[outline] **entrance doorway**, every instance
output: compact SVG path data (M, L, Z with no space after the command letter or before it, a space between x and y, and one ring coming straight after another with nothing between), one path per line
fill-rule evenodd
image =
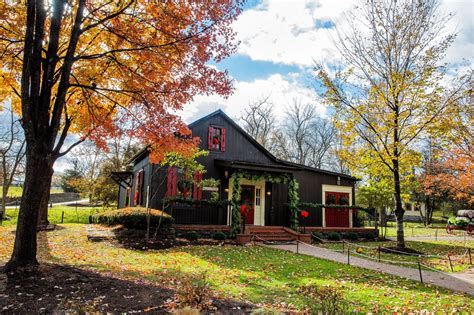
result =
M326 227L350 227L350 222L349 217L350 213L348 208L325 208L325 213ZM327 204L342 205L348 205L349 197L349 193L327 192L325 194L325 199ZM344 198L347 202L341 202Z
M241 202L246 205L246 210L245 223L248 224L254 224L255 208L255 188L254 186L246 185L242 185L241 188Z

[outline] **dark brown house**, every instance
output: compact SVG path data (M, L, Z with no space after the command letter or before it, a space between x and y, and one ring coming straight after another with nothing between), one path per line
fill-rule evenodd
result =
M291 214L289 207L288 182L267 180L270 176L288 178L297 181L299 185L298 194L300 203L328 204L344 204L353 205L355 201L355 184L357 179L351 176L292 163L276 158L249 135L220 109L188 125L193 135L201 138L201 149L209 150L209 155L198 160L207 169L204 175L195 174L194 181L200 181L202 177L218 179L220 182L219 187L189 187L189 197L196 199L208 199L212 192L218 193L221 200L232 200L233 174L239 172L253 175L239 180L241 190L240 197L248 206L246 220L247 225L272 226L290 226ZM132 159L133 172L114 172L114 176L120 183L120 188L118 204L119 208L128 206L139 205L145 206L148 199L150 208L161 209L163 197L178 194L180 190L177 183L180 177L180 170L163 168L149 163L147 150L143 150ZM176 224L223 225L230 225L232 218L232 207L227 205L220 208L203 206L199 207L182 204L165 210L172 213ZM351 208L324 209L316 207L312 209L304 208L311 213L305 221L305 226L326 227L353 227L354 214Z

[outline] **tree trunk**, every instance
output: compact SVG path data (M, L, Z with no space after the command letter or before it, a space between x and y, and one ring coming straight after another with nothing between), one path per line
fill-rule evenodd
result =
M40 230L45 228L49 225L48 214L48 210L50 195L50 190L53 172L49 176L49 182L45 182L44 185L45 185L49 188L48 189L44 191L44 193L43 197L41 201L41 205L39 211L38 222L37 226ZM53 171L52 168L51 171Z
M0 224L1 226L2 222L6 216L6 206L7 190L4 185L2 192L2 196L0 212Z
M39 263L36 258L37 250L36 234L39 211L46 190L50 189L48 184L51 180L54 159L42 150L31 148L27 148L24 188L21 200L14 247L11 259L4 268L4 271L9 271L20 267L36 265Z
M397 248L405 248L404 231L403 223L404 211L402 204L401 195L400 177L399 170L398 160L393 160L394 168L394 173L393 171L394 179L394 187L395 209L395 213L397 224Z

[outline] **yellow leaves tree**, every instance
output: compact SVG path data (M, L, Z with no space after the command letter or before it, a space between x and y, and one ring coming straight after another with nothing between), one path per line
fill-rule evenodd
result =
M5 0L0 3L0 73L2 77L0 92L1 102L10 102L20 115L27 145L25 187L21 203L14 251L7 269L36 263L36 225L39 210L47 199L55 161L87 138L105 147L107 137L124 131L150 146L152 161L159 162L167 151L174 150L186 155L192 153L197 140L191 138L190 131L175 113L196 95L216 93L227 97L231 92L231 81L225 72L221 72L207 64L211 60L218 61L234 52L236 45L230 24L240 12L241 0L182 1L106 0L89 1L85 0L31 0L25 1ZM71 133L77 134L79 140L65 147L66 140Z
M469 80L470 74L449 82L449 86L443 85L446 69L441 63L446 50L456 37L451 34L440 37L451 15L443 16L438 13L438 4L436 0L411 1L379 1L371 0L354 10L346 19L347 29L338 29L339 37L336 45L347 67L339 72L321 65L317 67L318 80L322 83L324 100L336 108L335 120L343 138L344 147L340 154L352 167L365 175L382 177L390 175L395 204L395 213L397 220L397 246L401 248L405 247L403 226L402 187L403 183L408 183L413 175L413 168L419 164L420 158L417 148L421 139L427 135L436 135L444 133L450 128L449 115L456 108L458 99Z

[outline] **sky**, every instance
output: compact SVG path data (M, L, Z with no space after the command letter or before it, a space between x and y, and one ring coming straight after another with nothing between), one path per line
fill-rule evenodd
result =
M268 96L274 105L276 113L280 115L284 113L285 107L295 99L314 105L321 116L330 116L330 111L317 100L316 92L312 84L312 70L315 62L332 63L339 60L333 41L335 37L335 27L341 24L344 19L344 13L359 3L353 0L252 0L247 2L245 9L232 25L240 42L238 53L213 66L221 70L227 70L234 81L234 94L227 99L216 96L197 96L192 103L186 105L181 113L184 120L189 123L217 109L222 109L233 118L238 118L246 106L260 98ZM456 40L447 52L446 61L455 65L465 59L472 65L474 48L474 0L446 0L441 2L440 12L455 14L447 26L458 33Z
M228 115L237 120L248 104L268 96L274 107L276 115L282 116L286 107L295 99L305 103L313 104L322 117L330 116L331 111L319 102L312 81L312 72L315 62L335 63L339 60L333 41L335 37L335 27L341 24L344 19L344 14L359 2L352 0L248 0L243 12L232 25L240 42L237 53L217 64L211 64L221 70L227 70L234 82L234 94L227 99L214 95L195 97L194 101L184 106L180 114L186 122L190 123L218 109L224 110ZM457 63L464 58L470 59L472 65L474 46L474 0L456 0L454 1L443 1L441 7L442 12L451 12L455 14L449 26L458 33L458 37L447 53L446 62ZM55 170L60 172L69 167L67 157L56 161Z

